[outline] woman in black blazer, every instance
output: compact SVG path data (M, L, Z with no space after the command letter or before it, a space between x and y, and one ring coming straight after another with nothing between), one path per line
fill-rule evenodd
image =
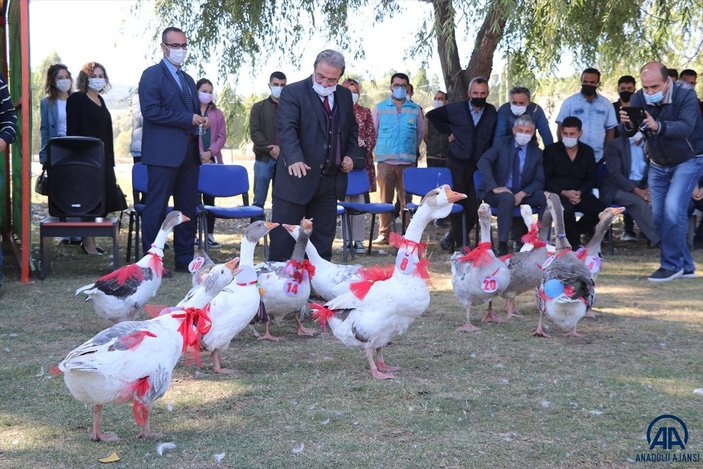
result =
M117 185L114 169L113 133L111 116L100 94L110 90L109 80L104 67L96 62L90 62L83 66L77 77L77 91L68 98L66 107L67 119L67 136L85 136L98 138L104 142L105 184L105 215L110 212L123 210L127 208L125 199ZM81 246L86 254L101 254L105 251L96 246L94 238L85 238Z

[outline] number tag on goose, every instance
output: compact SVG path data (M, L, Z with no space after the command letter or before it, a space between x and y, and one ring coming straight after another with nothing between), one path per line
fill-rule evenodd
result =
M419 262L419 258L415 249L413 252L409 252L402 250L400 250L396 258L396 270L405 275L411 275L414 273Z
M543 264L542 263L541 269L544 270L554 261L555 256L553 255L552 255L548 257Z
M598 273L602 264L602 259L598 256L587 256L585 260L585 264L591 273L592 274Z
M284 292L287 296L291 297L295 297L299 295L301 288L301 284L292 279L288 279L284 284Z
M494 293L498 287L498 283L497 279L493 276L486 276L482 278L481 286L481 290L486 293Z

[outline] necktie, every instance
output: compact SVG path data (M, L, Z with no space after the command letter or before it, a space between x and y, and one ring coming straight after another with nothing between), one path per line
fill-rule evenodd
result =
M515 193L519 192L521 190L520 173L520 147L516 146L515 150L513 166L512 175L512 192Z
M324 96L323 102L323 106L326 111L328 114L331 113L331 109L329 103L328 96Z
M197 108L195 104L191 90L188 84L183 71L179 69L177 72L180 80L182 91L184 95L186 102L194 113L197 113Z

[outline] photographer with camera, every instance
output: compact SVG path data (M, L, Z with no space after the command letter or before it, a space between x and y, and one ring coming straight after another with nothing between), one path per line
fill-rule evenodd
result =
M648 277L654 282L666 282L679 277L695 278L695 266L686 241L687 209L690 195L703 169L703 122L695 92L690 86L670 80L666 67L659 62L650 62L642 67L640 74L642 88L631 97L631 107L620 109L621 129L628 137L641 131L645 138L645 150L650 159L648 181L655 227L661 240L660 267ZM637 117L637 113L642 113L640 123Z

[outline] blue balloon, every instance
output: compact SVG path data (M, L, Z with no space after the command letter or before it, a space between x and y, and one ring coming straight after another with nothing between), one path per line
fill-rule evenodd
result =
M550 279L544 283L544 293L551 298L555 298L561 295L564 291L564 284L560 281L556 279Z

